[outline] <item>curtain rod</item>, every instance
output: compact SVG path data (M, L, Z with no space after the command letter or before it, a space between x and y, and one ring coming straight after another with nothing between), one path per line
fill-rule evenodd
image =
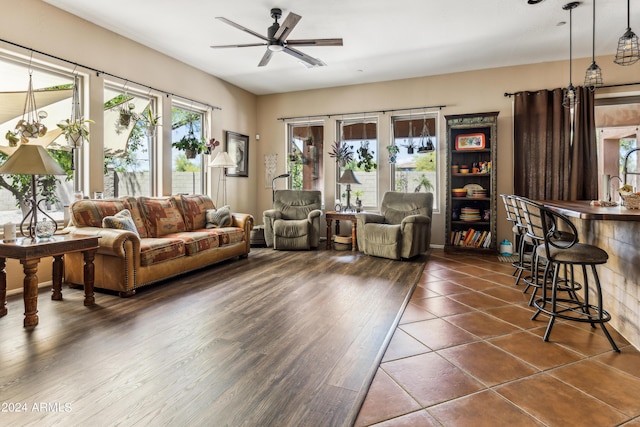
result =
M618 87L631 86L636 85L640 85L640 82L633 82L629 83L625 83L617 84L605 85L594 88L596 89L601 89ZM510 97L516 95L516 93L511 93L505 92L504 95L506 97Z
M365 111L361 112L339 113L326 114L312 115L296 116L290 117L283 117L276 119L279 120L286 121L286 120L318 118L325 117L330 118L336 116L347 116L363 114L383 113L384 114L388 112L405 111L437 108L440 110L446 107L446 105L436 105L434 106L428 106L408 108L390 109L385 110Z
M215 110L222 110L221 107L211 105L207 103L172 93L140 83L101 70L75 62L41 51L31 48L0 38L0 41L10 45L24 49L33 53L36 53L51 58L79 67L95 72L98 77L101 74L124 81L125 81L125 84L129 83L165 94L167 97L174 96L184 100L200 104Z

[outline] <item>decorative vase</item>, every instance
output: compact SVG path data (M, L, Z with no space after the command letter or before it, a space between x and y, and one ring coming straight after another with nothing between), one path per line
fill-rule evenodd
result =
M395 164L397 159L397 156L394 154L389 156L389 163L391 164Z
M197 154L195 150L190 149L186 149L185 152L186 158L189 159L195 159Z
M53 235L57 228L57 224L51 220L46 219L38 221L35 229L36 237L43 239L49 238Z

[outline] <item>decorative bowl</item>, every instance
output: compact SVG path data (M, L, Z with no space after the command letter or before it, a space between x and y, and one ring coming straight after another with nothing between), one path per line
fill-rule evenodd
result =
M452 193L453 197L466 197L468 193L466 188L454 188L453 190L452 188Z

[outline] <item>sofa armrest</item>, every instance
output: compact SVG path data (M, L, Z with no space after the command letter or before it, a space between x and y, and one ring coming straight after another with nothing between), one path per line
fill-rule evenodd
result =
M137 261L140 255L140 239L138 235L130 231L116 229L93 227L67 227L70 234L97 236L100 237L98 253L123 258L127 258L127 248L131 248L132 253L128 255L133 259Z
M253 216L249 214L239 213L231 213L233 226L245 229L245 231L250 232L253 228L254 224L254 220Z

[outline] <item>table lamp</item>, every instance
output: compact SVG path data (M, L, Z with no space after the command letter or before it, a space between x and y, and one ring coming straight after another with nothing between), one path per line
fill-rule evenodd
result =
M36 226L38 223L38 210L55 223L55 220L40 208L38 203L37 196L36 175L65 175L66 173L58 163L53 159L42 145L32 144L27 143L21 145L6 161L0 168L0 174L25 175L31 175L31 199L25 200L31 207L20 223L20 229L23 235L27 235L31 238L36 237ZM24 225L29 217L29 226L25 234Z
M354 211L350 204L350 200L351 184L361 184L351 169L346 169L341 176L338 181L339 184L346 184L347 202L346 206L345 211Z

